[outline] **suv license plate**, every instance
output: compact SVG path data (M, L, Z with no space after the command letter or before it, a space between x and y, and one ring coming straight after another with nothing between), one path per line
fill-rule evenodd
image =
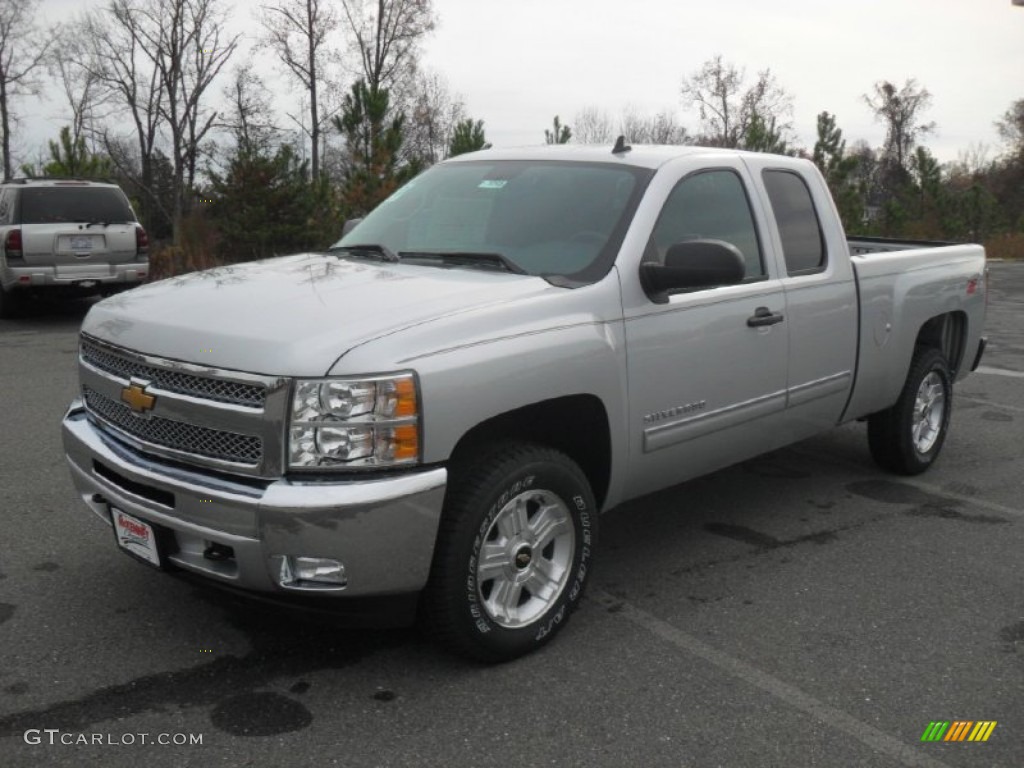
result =
M111 506L111 512L116 540L119 547L130 554L157 567L161 566L161 561L156 538L156 532L152 526Z
M91 250L93 247L93 239L90 237L71 237L71 248L76 251L83 250Z

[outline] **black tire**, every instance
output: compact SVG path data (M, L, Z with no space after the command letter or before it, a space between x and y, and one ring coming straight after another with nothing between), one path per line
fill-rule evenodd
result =
M424 597L425 616L429 629L445 646L466 657L487 662L507 661L528 653L548 643L566 623L582 597L596 541L598 512L587 478L575 463L557 450L528 443L507 443L450 467L449 485L430 578ZM480 559L486 545L492 553L490 569ZM520 533L509 536L509 527L518 525Z
M0 318L7 319L16 317L21 313L22 305L21 298L13 292L6 291L0 286Z
M870 451L877 464L883 468L898 474L911 475L920 474L933 464L940 452L948 431L952 405L952 378L947 361L939 350L931 347L922 347L915 351L907 378L897 403L889 409L872 415L868 420L868 435ZM942 403L933 402L928 411L929 419L923 418L917 398L927 380L941 391ZM915 436L915 427L923 431Z

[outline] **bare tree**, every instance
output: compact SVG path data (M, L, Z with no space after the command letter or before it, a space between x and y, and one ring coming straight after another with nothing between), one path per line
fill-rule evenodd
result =
M97 131L97 112L110 97L110 90L106 89L96 68L90 65L89 41L82 33L82 25L78 22L56 24L53 33L53 46L48 65L50 74L61 90L71 114L70 134L72 145L77 145L80 139L88 139L90 150L95 151L95 139Z
M271 94L260 77L248 67L239 66L234 69L234 79L223 91L223 95L230 105L227 117L218 123L218 127L229 129L235 139L238 151L260 153L269 151L280 136L282 131L272 122Z
M432 0L340 0L349 34L358 52L363 79L372 92L386 88L397 94L396 87L408 80L415 69L418 47L424 36L434 29L435 23Z
M240 35L228 36L224 33L225 12L219 0L141 0L135 11L137 34L156 71L164 97L160 104L160 113L170 132L174 170L173 185L175 192L173 219L174 241L180 243L182 219L191 208L191 195L202 142L214 124L218 113L206 109L203 96L237 47Z
M263 44L271 49L308 94L309 129L300 121L301 128L309 137L311 144L311 171L314 178L320 176L320 153L323 129L328 121L321 109L321 95L329 60L339 52L328 43L339 26L339 16L331 0L280 0L264 7L261 20L264 30Z
M573 119L574 133L577 142L583 144L600 144L611 143L615 137L613 133L612 121L607 112L595 106L587 106L577 113Z
M913 149L919 139L934 130L934 123L922 123L922 114L931 104L931 94L913 79L908 79L900 89L887 80L875 83L873 95L864 95L863 99L874 113L877 120L886 126L886 136L883 152L883 158L901 172L907 172Z
M674 114L668 111L663 111L653 116L644 115L633 107L626 107L620 116L619 133L625 137L626 141L641 144L683 144L688 143L689 137L685 128L679 124Z
M38 93L40 86L37 74L46 61L52 38L46 35L35 23L35 13L38 0L1 0L0 5L0 130L2 134L2 146L4 179L9 179L12 174L11 141L11 125L14 119L11 109L11 100L17 97Z
M1005 112L1002 118L996 122L996 128L1011 157L1018 157L1024 160L1024 99L1020 99L1013 102L1009 109Z
M702 134L697 141L709 145L727 147L743 147L753 126L756 130L770 124L783 140L792 127L787 119L792 113L792 96L778 84L770 69L759 72L756 80L751 86L744 88L745 70L723 61L722 56L718 55L705 63L701 69L683 80L681 91L685 105L695 104L700 117Z
M443 76L435 72L417 73L414 89L405 108L407 119L404 127L405 137L402 148L408 160L422 166L429 166L443 159L447 156L456 126L465 119L465 109L461 96L451 94L447 82Z
M82 57L76 62L97 85L96 104L104 104L107 110L96 115L99 122L127 116L134 131L134 151L129 149L123 136L106 128L98 130L104 152L111 157L118 172L130 180L142 193L141 214L148 227L156 230L156 216L164 218L168 226L172 219L154 185L154 157L163 119L160 107L165 93L156 67L145 50L140 28L143 20L134 0L110 0L105 7L81 18L71 26L79 31L79 40L85 41L84 50L72 50L71 55Z

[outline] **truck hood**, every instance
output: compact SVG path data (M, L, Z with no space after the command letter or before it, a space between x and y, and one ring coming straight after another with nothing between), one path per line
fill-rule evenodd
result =
M282 376L322 376L346 351L374 339L435 320L562 289L555 288L541 278L497 272L348 260L327 254L308 253L225 267L164 280L106 299L93 306L83 322L84 333L131 350L212 367Z

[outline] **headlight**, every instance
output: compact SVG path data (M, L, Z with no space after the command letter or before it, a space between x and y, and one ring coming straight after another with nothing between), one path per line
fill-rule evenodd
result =
M296 469L331 467L345 468L382 467L416 463L419 459L419 411L416 381L412 373L393 376L296 380L293 392L289 431L289 468Z

